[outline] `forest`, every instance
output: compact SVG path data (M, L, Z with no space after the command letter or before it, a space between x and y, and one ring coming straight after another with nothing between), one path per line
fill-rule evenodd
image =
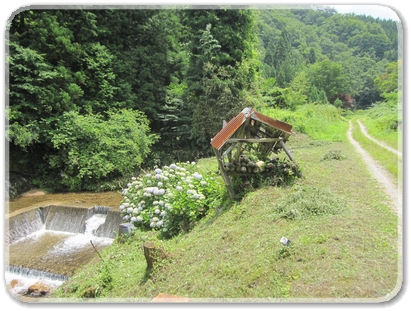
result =
M215 7L106 8L102 9L76 6L57 9L28 9L17 14L8 22L6 36L6 143L8 150L7 171L29 176L33 185L58 191L99 191L120 189L129 177L147 167L167 165L175 161L191 161L211 156L210 140L221 128L224 120L228 121L244 108L285 110L292 112L307 104L334 106L342 114L348 111L363 110L379 105L397 116L401 86L398 82L398 72L402 65L402 50L398 22L361 15L341 14L326 6L298 6L278 9ZM399 120L391 119L391 131L397 128Z

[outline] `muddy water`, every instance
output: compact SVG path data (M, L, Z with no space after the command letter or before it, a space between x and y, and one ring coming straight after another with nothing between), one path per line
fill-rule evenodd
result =
M38 204L39 203L47 201L64 202L69 204L75 204L82 203L91 205L104 206L108 206L116 208L120 205L122 198L121 193L112 191L110 192L80 192L58 193L47 193L42 195L22 196L13 200L6 202L6 213L10 211L10 213L25 207Z

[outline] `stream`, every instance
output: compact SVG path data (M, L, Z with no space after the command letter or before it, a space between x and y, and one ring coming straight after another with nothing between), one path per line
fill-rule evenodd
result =
M58 287L70 278L77 269L91 261L96 255L96 251L101 251L112 243L121 222L120 213L114 208L97 206L93 207L84 207L60 206L56 205L33 209L18 214L8 219L8 227L6 231L5 265L5 274L6 284L9 290L14 297L26 296L29 287L40 282L52 290Z

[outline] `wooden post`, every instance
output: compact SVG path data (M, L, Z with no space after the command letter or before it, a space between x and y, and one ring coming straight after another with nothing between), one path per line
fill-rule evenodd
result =
M147 267L150 271L152 269L154 264L155 258L156 248L154 243L152 242L145 242L143 246L144 251L144 255L147 263Z
M281 140L280 142L281 146L284 150L286 154L287 154L291 161L292 160L297 166L297 164L294 158L290 152L287 148L284 142Z
M219 151L215 148L213 146L213 150L217 158L218 163L219 165L219 169L222 176L226 185L226 187L228 191L231 198L232 199L236 198L235 197L235 194L231 184L231 180L229 176L226 173L224 169L222 160L221 159L221 155Z

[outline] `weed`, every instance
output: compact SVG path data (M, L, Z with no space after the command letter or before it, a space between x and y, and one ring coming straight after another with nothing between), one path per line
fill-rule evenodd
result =
M324 154L324 156L320 159L321 161L330 160L343 160L347 158L345 154L343 154L341 150L329 150L328 152Z
M291 246L282 246L277 252L277 259L279 260L284 259L290 257L293 253L293 247Z

